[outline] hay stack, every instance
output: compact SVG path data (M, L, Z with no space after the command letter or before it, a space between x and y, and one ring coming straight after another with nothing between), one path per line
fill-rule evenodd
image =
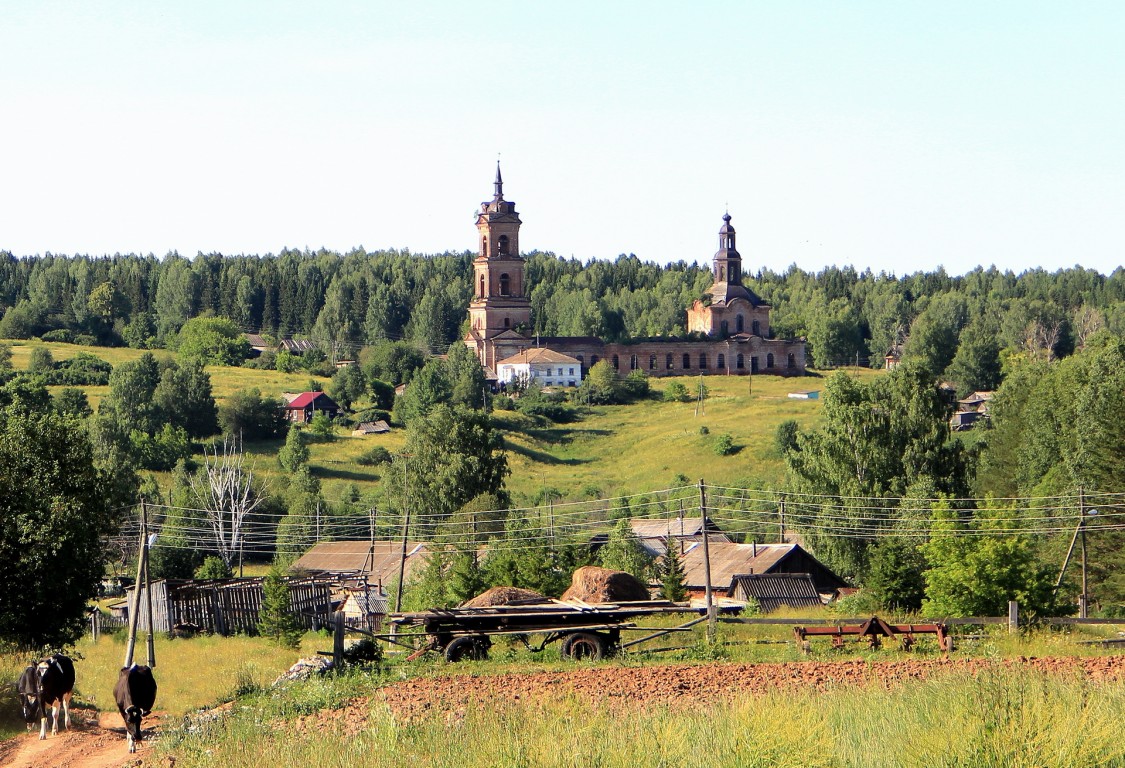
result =
M584 566L574 572L571 585L562 596L561 600L577 600L587 603L609 603L625 601L651 600L648 588L630 573L593 566Z
M462 603L460 607L471 608L480 608L516 604L532 604L550 602L548 598L532 590L518 588L506 586L498 586L489 589L481 594Z

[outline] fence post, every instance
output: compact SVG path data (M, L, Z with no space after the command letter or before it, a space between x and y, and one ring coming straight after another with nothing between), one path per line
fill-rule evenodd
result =
M705 575L705 602L708 621L707 626L707 637L709 643L714 643L716 630L716 616L711 579L711 570L709 552L709 546L708 523L706 509L705 481L701 478L699 482L700 508L703 542L704 565Z
M1018 632L1019 626L1019 613L1017 601L1011 600L1008 605L1008 629L1010 634L1014 634Z
M335 669L340 669L343 663L345 618L343 610L337 610L334 615L333 663Z

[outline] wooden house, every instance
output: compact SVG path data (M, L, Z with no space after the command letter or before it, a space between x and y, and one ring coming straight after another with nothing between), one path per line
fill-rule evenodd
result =
M679 551L683 553L692 545L701 541L704 528L702 520L697 517L684 518L680 517L652 519L634 518L630 520L632 531L648 554L653 557L662 557L666 551L666 541L670 535L677 543ZM711 542L720 542L729 543L730 539L714 522L708 519L706 528ZM590 544L592 551L596 551L608 542L608 533L599 533L592 537Z
M388 590L391 584L397 583L400 564L403 556L403 545L401 541L377 540L373 544L367 540L349 540L317 543L290 567L290 572L330 577L339 580L365 581L371 588ZM423 542L407 542L404 572L407 583L418 568L423 567L428 558L428 545Z
M310 423L318 411L324 413L331 418L335 418L341 411L340 406L326 394L322 392L303 392L282 407L288 420L297 423Z
M709 541L710 579L713 594L731 597L736 576L745 575L776 574L806 574L810 576L818 594L832 595L838 589L849 585L797 543L774 544L736 543ZM704 594L707 581L703 543L693 543L680 558L685 572L685 585L694 597Z

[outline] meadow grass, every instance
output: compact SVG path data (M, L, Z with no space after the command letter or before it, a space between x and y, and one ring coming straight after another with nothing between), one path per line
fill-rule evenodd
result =
M308 655L332 643L321 635L309 634L302 639L302 648L297 650L283 648L264 638L207 636L173 640L160 633L155 638L156 667L153 672L159 686L157 709L176 715L229 700L237 691L257 689L269 685L301 655ZM124 659L125 632L103 634L96 643L86 636L67 652L76 663L75 704L105 711L114 711L113 689ZM0 738L22 733L23 726L15 698L5 686L12 686L32 657L26 654L9 653L0 655L0 679L5 687L0 708ZM133 660L140 664L148 663L144 636L138 638Z
M784 461L773 443L778 424L792 418L805 428L815 425L820 415L820 401L788 399L790 390L823 388L823 379L816 374L804 378L712 376L703 378L708 393L703 403L664 403L658 396L672 381L682 383L689 392L698 392L699 377L651 378L653 397L630 405L581 407L577 422L556 424L501 410L494 413L504 437L511 473L506 483L516 505L527 505L547 487L560 491L566 500L645 493L704 478L711 484L775 486L784 477ZM337 501L349 493L353 484L362 494L376 490L386 468L360 466L355 459L377 444L399 453L405 441L404 429L383 435L353 437L342 428L334 441L311 444L310 468L321 480L325 499ZM301 372L289 374L241 367L208 366L214 396L220 404L237 391L256 388L266 397L307 390L311 381L326 387L328 380ZM11 344L15 369L26 369L35 346L47 347L58 361L86 351L116 365L139 358L146 350L85 346L52 342L13 340ZM245 445L257 472L269 485L284 486L285 481L275 459L283 441L275 440ZM714 449L717 438L729 433L736 449L729 455L719 456ZM84 387L93 408L110 392L108 387ZM866 369L847 369L850 376L872 377L879 372ZM170 482L170 474L156 475L165 488ZM168 350L152 350L156 356L172 357Z
M305 705L295 707L276 696L252 699L234 716L196 731L167 733L157 749L188 768L267 762L275 768L389 766L407 763L442 768L488 766L604 766L846 766L880 768L903 766L1125 766L1125 743L1120 738L1120 718L1125 709L1125 692L1121 686L996 666L976 676L959 673L888 687L842 687L827 691L749 692L724 704L707 706L614 706L551 694L526 702L473 704L456 713L437 712L409 722L398 720L375 696L367 712L358 714L363 726L358 734L343 738L329 717L318 727L307 720L300 728L284 727L284 721L307 713L312 701L339 707L363 686L319 683L311 693L290 688L290 695Z

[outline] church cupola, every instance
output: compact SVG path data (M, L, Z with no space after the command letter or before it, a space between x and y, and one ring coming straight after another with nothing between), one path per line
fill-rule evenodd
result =
M716 283L727 283L733 285L741 285L741 258L736 248L736 231L730 223L731 217L728 212L724 214L723 219L724 223L719 231L719 249L714 256L713 265L714 279Z

